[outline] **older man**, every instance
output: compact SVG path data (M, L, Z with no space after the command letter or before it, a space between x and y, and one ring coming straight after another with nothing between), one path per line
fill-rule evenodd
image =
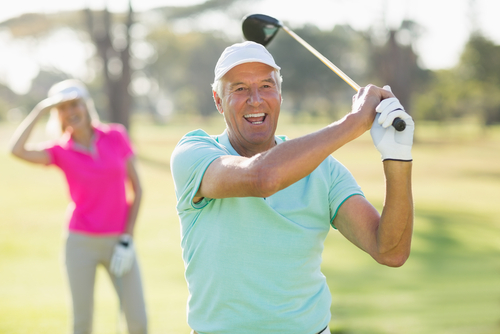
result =
M389 266L401 266L409 256L413 222L413 210L411 186L411 151L414 123L390 90L370 85L360 90L354 97L352 111L342 119L316 132L292 140L275 135L282 100L280 69L269 52L261 45L251 42L233 44L225 49L216 65L213 95L216 107L225 119L226 129L221 135L210 135L201 130L192 131L182 138L172 154L171 167L178 201L177 208L182 230L182 247L189 293L188 308L188 323L195 333L203 334L244 333L287 333L306 334L329 333L331 296L325 278L320 269L324 241L331 226L339 230L345 237L380 263ZM365 199L360 188L348 170L331 156L333 152L370 129L377 149L381 152L387 185L382 215ZM395 117L405 118L408 127L402 132L397 132L390 125Z

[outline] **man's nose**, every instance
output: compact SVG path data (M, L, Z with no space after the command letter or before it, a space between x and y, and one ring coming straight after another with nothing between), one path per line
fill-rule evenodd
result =
M257 88L254 88L250 89L250 95L248 99L248 103L254 106L257 106L261 104L262 103L262 99L259 91Z

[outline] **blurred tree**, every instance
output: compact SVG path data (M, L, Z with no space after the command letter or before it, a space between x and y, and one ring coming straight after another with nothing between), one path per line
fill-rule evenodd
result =
M51 14L28 13L7 20L0 23L0 28L4 28L8 29L14 38L23 38L27 39L32 38L41 38L45 37L55 30L62 27L83 28L81 20L79 19L80 13L76 11L69 12L62 12Z
M9 88L7 86L0 84L0 121L6 120L8 117L7 113L13 108L14 108L18 105L20 98L18 95Z
M92 42L95 46L97 61L92 61L88 64L98 75L94 77L94 81L101 82L104 87L103 92L98 92L98 100L102 102L102 109L106 110L102 116L109 121L121 123L128 127L133 100L130 87L137 68L137 59L132 59L133 40L131 34L134 23L134 14L129 0L127 13L111 14L107 8L101 11L84 10L83 18L80 11L51 14L28 14L0 23L0 27L7 27L15 38L41 39L64 27L69 27L79 32L88 32L90 41L84 34L80 34L82 43ZM212 39L220 41L214 45L211 38L212 33L199 34L194 45L183 47L181 39L178 40L182 57L168 53L156 53L162 56L173 56L171 60L161 60L162 64L169 63L176 73L184 69L185 80L178 81L174 94L170 91L163 92L159 95L168 96L175 95L176 100L183 101L179 105L190 105L194 108L198 108L202 114L207 114L208 100L213 106L209 85L212 79L208 80L206 72L213 68L213 54L220 53L227 43L221 43L220 36ZM168 26L171 20L190 18L208 12L227 10L230 5L237 9L236 4L246 0L208 0L195 6L164 7L142 13L142 20L150 27L156 24L161 27ZM158 22L156 12L162 13L162 22ZM155 72L150 72L154 80L158 78ZM149 73L146 68L139 76L143 75ZM197 35L194 31L185 35ZM162 41L158 41L157 45L162 45ZM238 13L238 20L243 16ZM182 67L184 62L189 67ZM206 85L209 89L201 90ZM196 43L201 44L197 48ZM177 60L181 61L176 65Z
M213 69L223 49L235 41L226 36L212 32L193 31L185 33L177 33L169 26L157 26L149 35L147 39L156 49L156 60L145 68L147 76L154 77L162 92L166 92L174 102L177 110L184 113L198 113L205 116L216 113L210 88L213 78ZM274 41L269 45L269 49L282 69L282 75L284 79L283 94L286 108L292 110L295 115L306 113L313 116L322 116L330 118L340 110L344 113L348 111L354 91L335 74L313 55L285 33L280 33ZM295 31L347 72L358 78L362 76L366 62L358 55L364 41L362 37L348 26L340 26L330 31L322 31L313 26L306 26Z
M478 33L473 33L465 47L460 59L460 63L456 69L457 74L461 82L468 82L469 88L464 97L467 104L476 107L468 110L479 110L485 125L490 125L500 123L500 46L495 44L490 40Z
M159 85L161 94L166 94L174 102L177 111L181 113L198 114L206 116L216 113L213 101L210 85L213 81L214 75L213 70L218 58L223 50L229 43L226 38L215 36L214 34L201 32L175 33L164 25L151 32L148 37L148 41L154 45L157 55L156 61L146 66L144 70L148 76L154 78Z
M283 88L284 108L289 109L296 117L304 114L324 117L331 119L346 113L350 110L351 98L356 92L324 64L294 39L284 32L279 32L273 41L268 47L281 68L281 72L283 79ZM312 25L307 25L301 28L293 28L294 32L305 40L355 81L361 83L366 81L365 72L366 61L363 57L363 51L366 47L366 43L361 34L355 31L348 26L337 26L329 31L323 31Z
M0 28L4 28L8 29L12 37L23 41L28 44L35 54L38 49L43 47L47 43L56 43L60 41L52 38L64 30L70 30L75 33L70 36L84 45L92 45L92 42L88 35L87 23L84 16L81 11L70 11L50 14L25 14L0 23ZM45 64L40 63L38 59L32 58L39 65L39 73L32 81L32 86L29 92L23 98L22 109L30 109L41 99L45 98L49 87L58 81L72 77L69 73L64 73L57 63L53 63L49 67ZM95 90L94 98L100 115L106 120L111 113L106 110L109 105L107 94L101 92L106 89ZM98 83L102 82L101 78L98 74L101 70L102 66L99 65L103 62L89 60L89 73L95 71L98 75L91 76ZM95 84L92 82L86 82L88 86ZM114 14L120 18L124 15ZM71 55L72 49L67 55Z
M500 46L496 45L490 40L479 34L472 34L465 46L462 54L460 60L458 71L465 77L486 83L496 85L500 85Z
M180 8L164 7L141 13L134 13L130 7L128 13L110 13L106 10L62 13L43 15L33 14L20 17L0 24L9 27L14 35L21 38L40 38L55 30L68 27L76 32L82 43L95 46L93 56L89 61L89 84L99 109L114 108L114 112L105 112L103 118L128 125L131 107L152 111L156 114L167 114L172 107L178 112L205 115L215 113L210 87L213 79L213 68L222 50L231 43L242 40L242 36L233 34L239 28L245 0L208 0L198 5ZM429 86L432 91L415 104L423 110L418 117L443 118L460 115L461 110L456 107L467 104L454 101L461 97L451 94L457 90L448 89L449 85L464 76L457 73L438 72L431 75L418 67L418 58L411 46L418 37L418 28L410 21L405 21L399 29L390 33L385 43L381 44L367 32L356 31L348 26L335 26L331 31L323 31L310 24L293 30L362 86L370 82L379 85L389 84L408 110L412 110L410 95L420 90L426 77L433 81ZM292 111L295 115L304 114L335 119L349 111L354 90L308 51L284 32L280 32L268 47L282 68L284 105L282 109ZM225 31L212 31L201 25L207 18L212 19L219 15L233 24ZM439 100L441 110L448 109L438 116L432 107ZM476 68L474 76L480 78L480 70ZM470 67L463 73L471 73Z
M168 7L163 7L156 9L163 14L167 21L174 19L176 19L196 16L204 13L210 11L227 11L229 7L238 3L239 4L245 1L256 1L254 0L206 0L204 2L190 6Z
M205 117L217 113L214 104L210 86L213 81L214 75L213 71L216 63L224 48L233 43L242 40L240 36L236 39L229 35L234 35L233 28L240 29L240 20L246 13L244 4L256 1L254 0L208 0L199 4L191 6L158 8L153 11L161 14L164 20L151 28L146 41L155 47L156 57L155 62L149 62L143 70L147 77L152 78L159 88L157 92L153 91L149 97L152 102L152 109L157 108L159 115L169 113L161 109L170 108L174 104L176 112L181 113L197 114ZM218 15L222 19L227 20L229 33L225 31L214 31L210 29L211 21L219 19Z
M415 112L413 116L418 119L422 119L443 122L455 118L462 117L466 112L466 106L461 99L467 93L467 83L458 84L459 78L453 70L440 70L432 73L429 82L423 92L415 97L414 108Z
M0 29L4 30L9 32L12 38L24 41L28 49L34 51L43 44L42 41L49 38L53 32L65 27L71 23L78 22L79 13L75 12L66 12L47 15L34 13L29 13L0 22ZM58 76L48 80L42 79L43 83L42 87L38 84L32 83L32 87L28 93L24 95L18 95L8 88L2 85L0 89L0 110L0 119L5 119L7 110L14 108L21 114L29 112L37 102L46 97L47 91L49 87L62 77ZM44 77L46 73L42 70L38 73L38 77ZM67 73L61 78L68 78ZM56 70L57 73L61 73Z
M27 94L23 97L24 101L23 105L27 108L26 112L28 112L40 101L47 97L48 89L50 87L55 83L64 80L71 78L68 74L61 71L53 68L49 69L45 68L40 70L37 76L33 79L31 87Z
M370 67L369 71L373 82L380 86L389 85L402 104L405 108L407 112L411 113L412 105L412 96L417 89L425 82L427 71L421 69L418 64L418 56L414 51L412 45L417 41L420 34L420 26L415 22L408 20L404 20L399 29L392 29L388 31L388 37L385 43L379 45L370 33L366 34L370 48L370 53L369 57Z
M130 61L130 51L131 39L130 32L133 22L133 17L134 13L131 4L131 0L128 1L128 11L125 22L120 26L112 25L112 16L106 7L101 13L93 12L89 9L85 10L87 26L91 37L96 47L98 55L102 60L104 81L108 98L109 120L112 122L120 123L129 128L130 117L133 101L129 89L132 76L132 71ZM97 19L99 13L101 16Z
M430 82L416 100L415 108L418 112L416 116L422 119L443 121L454 118L475 116L486 126L500 123L500 47L475 31L470 37L463 50L459 63L454 69L436 71L432 74Z

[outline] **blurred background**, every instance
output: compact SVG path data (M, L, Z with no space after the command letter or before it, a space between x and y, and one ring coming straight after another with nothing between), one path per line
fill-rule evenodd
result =
M185 314L187 294L180 251L180 235L169 163L172 149L185 132L201 127L213 134L223 132L224 125L214 106L210 87L217 58L226 46L243 40L240 21L246 14L263 13L279 19L362 86L371 83L381 86L388 84L417 123L414 150L415 235L412 257L402 269L382 268L333 231L327 239L323 268L333 295L331 331L337 333L500 333L500 218L500 28L498 24L499 2L492 0L309 0L305 2L278 0L111 0L37 1L19 0L3 5L0 14L0 268L0 333L65 333L68 326L68 294L60 259L67 192L62 174L55 169L25 164L8 156L8 142L17 125L46 94L51 84L67 78L78 78L88 85L102 121L123 123L129 130L138 155L145 196L138 223L137 246L142 265L152 333L188 333ZM278 132L292 138L316 130L348 113L354 90L282 30L268 46L282 70L284 103ZM384 188L379 156L366 134L333 154L353 172L371 202L382 208ZM99 272L95 323L96 333L115 333L119 322L117 301L106 278ZM42 123L34 133L32 141L46 140Z

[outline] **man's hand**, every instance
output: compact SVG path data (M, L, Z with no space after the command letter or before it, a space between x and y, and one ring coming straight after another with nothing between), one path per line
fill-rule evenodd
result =
M129 234L124 234L119 238L119 243L115 246L110 265L110 270L115 276L120 277L124 274L128 272L131 268L133 264L135 256L135 253L133 245L132 238Z
M376 108L377 114L370 131L374 145L381 154L383 160L412 161L411 149L413 144L414 122L410 115L406 113L403 107L397 98L393 97L382 100ZM397 116L406 122L406 129L403 131L396 131L392 123ZM384 86L384 90L391 91L390 86Z
M361 87L359 91L353 96L352 105L352 109L351 114L355 114L359 116L361 121L359 124L362 128L361 129L362 133L361 134L371 128L374 119L377 113L376 108L382 100L390 98L394 96L390 90L383 89L374 85L369 84L365 87Z

